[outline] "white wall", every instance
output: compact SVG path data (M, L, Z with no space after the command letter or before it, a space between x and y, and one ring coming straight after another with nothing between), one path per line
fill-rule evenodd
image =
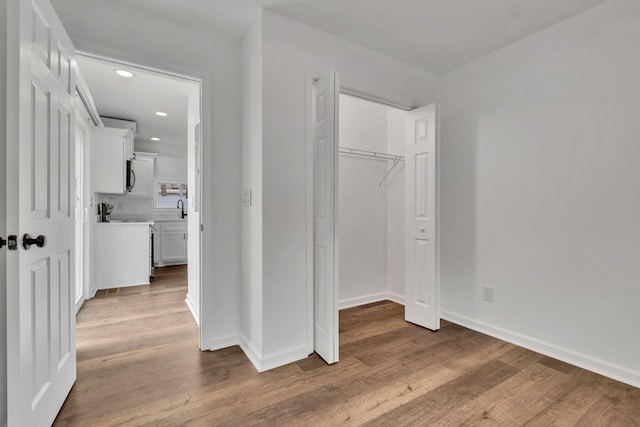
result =
M203 78L203 204L202 208L204 231L202 235L203 282L201 325L203 348L210 348L217 339L237 332L239 327L238 304L238 290L240 279L240 171L240 150L241 66L240 43L227 37L212 27L195 26L188 28L159 16L144 12L130 4L98 1L53 0L54 5L77 48L85 51L191 76ZM101 19L87 19L98 15Z
M640 4L635 0L612 0L443 76L442 99L442 297L441 302L445 317L514 340L640 387L640 311L637 306L640 299L640 193L637 186L640 181L640 121L637 116L640 90ZM495 303L482 301L482 285L495 287Z
M0 129L3 129L0 133L0 201L4 202L0 209L0 237L7 239L6 226L6 207L4 203L6 199L6 97L6 84L7 80L6 67L6 63L7 53L6 49L7 35L7 9L7 2L3 0L0 4L0 101ZM0 250L0 372L0 425L5 425L7 421L7 384L6 361L7 342L6 339L6 259L6 246Z
M387 271L387 291L390 297L397 302L404 302L405 288L405 196L405 162L400 162L384 182L387 189L387 245L386 249ZM387 153L402 156L405 152L405 128L406 112L393 108L387 108Z
M261 16L256 16L253 28L244 38L242 48L243 81L242 152L242 191L251 191L251 206L243 205L241 235L242 257L240 303L242 340L247 347L245 351L254 359L262 357L262 264L263 260L262 219L262 27Z
M333 70L339 72L345 86L408 105L422 105L433 101L437 79L428 73L265 10L263 17L263 252L264 357L281 363L306 355L308 315L307 298L310 271L306 270L307 252L306 230L308 215L306 208L306 92L305 74L307 69L318 70Z
M341 307L352 306L378 299L384 299L387 289L387 188L378 186L380 181L387 171L388 164L383 161L347 155L339 155L339 194L338 209L339 261L339 301ZM380 152L387 152L387 107L341 94L339 109L339 145L345 147Z

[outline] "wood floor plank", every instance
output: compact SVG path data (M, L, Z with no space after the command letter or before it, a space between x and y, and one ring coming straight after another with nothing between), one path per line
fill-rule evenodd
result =
M201 352L198 348L198 329L184 301L187 287L185 265L156 269L156 279L151 285L123 288L87 301L77 316L78 379L55 422L56 426L361 426L424 426L640 426L640 390L445 321L439 331L433 332L404 321L404 307L389 301L384 301L340 311L340 363L327 366L317 355L264 373L258 373L238 346L212 352Z

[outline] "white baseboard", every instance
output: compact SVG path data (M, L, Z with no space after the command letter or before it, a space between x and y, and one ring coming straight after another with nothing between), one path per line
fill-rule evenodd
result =
M240 347L258 372L263 372L301 360L308 357L307 348L306 344L285 349L267 355L263 355L248 339L243 335L241 336Z
M214 338L210 340L208 345L202 350L209 350L213 351L237 345L240 345L241 337L237 334L230 334L228 335Z
M308 357L307 348L306 344L285 349L265 356L260 350L256 348L244 334L231 334L210 340L209 344L205 350L209 350L213 351L237 345L239 345L242 350L258 372L262 372L282 366Z
M261 351L254 346L243 333L240 337L239 344L242 350L258 372L262 372L262 355Z
M386 300L387 299L398 304L403 305L405 304L405 299L404 295L397 294L392 292L388 292Z
M448 321L519 346L605 376L632 386L640 388L640 372L627 367L622 366L578 352L528 336L461 315L441 309L441 318Z
M358 297L342 300L339 301L338 304L340 310L354 307L367 304L388 300L404 305L404 296L390 292L381 292Z
M344 309L358 306L372 303L382 301L387 299L387 292L381 292L379 293L371 294L358 297L341 300L338 303L339 309Z
M263 356L260 372L262 372L292 363L306 358L309 356L306 343L305 344L288 348Z
M189 293L188 293L185 299L185 302L190 310L198 326L200 326L199 315L198 309L193 302L191 297Z
M164 261L166 262L157 261L154 263L154 267L159 267L159 268L163 267L181 265L187 265L189 261L185 260L181 260L179 261Z

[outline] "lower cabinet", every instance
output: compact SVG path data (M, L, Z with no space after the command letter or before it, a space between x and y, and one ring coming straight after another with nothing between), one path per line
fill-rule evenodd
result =
M156 221L156 232L154 236L154 251L155 255L154 264L159 267L170 265L187 264L187 249L188 245L187 222L185 221L175 220L177 221Z
M150 284L149 271L150 262L149 251L150 223L98 223L95 227L95 279L98 289L105 289Z

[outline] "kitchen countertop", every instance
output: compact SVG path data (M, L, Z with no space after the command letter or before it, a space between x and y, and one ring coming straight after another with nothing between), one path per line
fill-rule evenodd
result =
M182 221L186 222L188 218L180 218L179 211L176 215L172 213L173 215L157 213L149 214L117 214L112 216L111 219L113 221L130 222L135 222L146 221L153 222L176 221Z
M149 226L154 224L154 221L150 220L113 220L110 222L98 223L95 225L102 226L133 226L142 225Z

